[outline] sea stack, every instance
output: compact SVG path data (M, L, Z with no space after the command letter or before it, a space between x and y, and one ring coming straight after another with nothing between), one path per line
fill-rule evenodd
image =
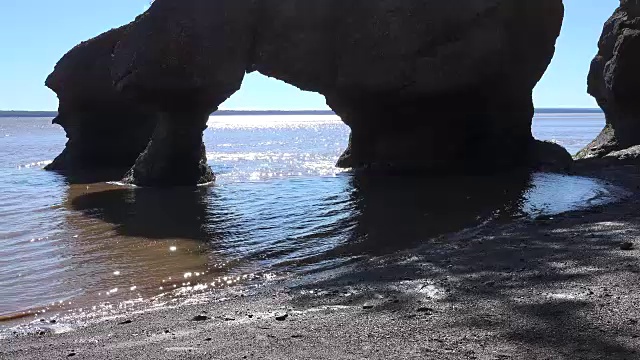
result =
M602 35L598 44L599 50L592 63L588 79L588 92L596 99L606 116L606 125L598 137L577 154L577 158L583 159L592 158L630 158L629 151L639 155L639 149L633 147L640 144L640 88L638 84L640 80L640 21L640 2L636 0L622 0L620 6L605 24ZM624 149L634 148L628 151Z
M47 168L72 175L103 170L126 171L146 147L155 125L155 117L153 113L145 110L133 102L129 101L116 91L112 84L110 69L112 50L127 27L122 27L107 32L97 37L82 43L72 49L58 62L53 72L46 80L46 85L58 95L59 101L58 116L52 121L62 126L67 133L68 141L64 150Z
M156 0L148 11L126 27L111 48L109 67L114 90L120 97L153 115L155 130L145 136L151 140L126 176L126 181L139 185L159 186L188 185L207 181L213 177L205 161L202 135L208 115L240 88L245 73L256 71L306 90L323 94L328 104L351 129L350 144L338 162L338 166L405 173L421 172L431 174L503 171L511 168L565 165L572 159L560 146L535 141L531 134L533 107L531 93L553 57L564 14L562 0L462 0L451 2L436 0L406 0L386 1L364 0Z

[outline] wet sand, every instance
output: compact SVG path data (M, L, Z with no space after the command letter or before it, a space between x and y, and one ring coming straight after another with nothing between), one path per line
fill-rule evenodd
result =
M44 324L41 332L0 340L0 359L60 358L103 359L157 358L312 359L416 358L428 359L640 359L640 193L621 202L545 218L508 220L453 237L436 238L417 249L371 258L363 263L254 286L230 288L195 303L110 318L64 334L52 334ZM636 166L593 167L588 164L577 164L576 175L594 176L635 191L640 188L640 169ZM621 250L623 242L634 243L634 250Z

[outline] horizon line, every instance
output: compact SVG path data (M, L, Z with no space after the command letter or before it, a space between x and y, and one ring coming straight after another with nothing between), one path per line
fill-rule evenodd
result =
M223 112L335 112L330 109L221 109L212 113ZM601 112L602 109L598 107L535 107L534 110L600 110ZM39 112L42 113L58 113L58 110L0 110L0 113L16 112L29 113Z

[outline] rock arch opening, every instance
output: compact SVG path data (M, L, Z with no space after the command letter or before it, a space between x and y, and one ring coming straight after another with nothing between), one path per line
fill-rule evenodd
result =
M235 93L210 117L207 129L204 133L204 142L207 148L207 158L217 177L219 183L242 181L271 180L281 178L319 176L332 176L344 171L335 167L336 161L348 145L349 129L326 105L324 97L316 93L306 92L286 83L255 72L246 76L240 89Z
M315 111L330 111L330 108L326 105L326 100L322 94L302 90L283 81L266 76L258 72L252 72L245 75L240 88L224 102L219 106L219 110L224 111L288 111L292 112Z

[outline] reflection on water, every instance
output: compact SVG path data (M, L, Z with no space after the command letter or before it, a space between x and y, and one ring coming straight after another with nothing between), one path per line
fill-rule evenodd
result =
M87 222L91 223L93 218L107 223L117 225L113 229L118 235L129 237L140 237L156 239L170 239L174 238L204 241L211 238L211 234L207 234L205 227L208 205L208 201L215 201L215 193L210 192L208 188L198 188L194 189L184 188L171 189L131 188L116 185L100 184L88 186L70 186L66 201L69 208L80 212L71 212L68 221L80 231L84 231L89 238L101 233L103 229L87 228Z
M0 172L5 180L0 190L0 316L35 309L55 311L150 297L176 289L219 288L240 283L260 281L273 275L301 274L340 266L367 257L385 254L417 246L441 235L455 233L493 221L561 212L610 200L615 197L612 188L592 179L550 174L516 174L487 177L441 178L381 177L341 171L332 166L345 145L348 130L334 119L319 121L252 121L237 126L225 120L208 131L205 137L212 166L218 175L218 183L212 187L172 189L131 188L103 183L89 183L91 179L66 179L58 175L19 165L53 157L58 150L48 150L44 156L41 147L33 147L33 153L21 154L18 150L0 147ZM41 137L32 124L24 130L26 141L63 141L43 127ZM17 135L11 144L17 146L22 142Z
M209 280L217 274L225 274L225 261L209 249L209 245L215 244L216 233L208 233L205 227L207 212L207 202L211 196L205 188L191 189L167 189L161 192L154 189L135 189L103 184L85 186L70 186L65 205L68 209L66 221L69 230L75 234L72 249L73 286L78 286L78 281L82 284L83 298L89 298L93 301L107 299L112 302L157 294L182 286L190 286L204 278L205 271L209 273Z
M422 179L418 178L356 176L352 181L355 190L351 197L357 209L357 219L350 243L342 250L353 254L364 253L376 255L410 247L443 234L454 233L480 225L499 216L520 216L525 193L532 185L530 176L524 172L507 176Z

